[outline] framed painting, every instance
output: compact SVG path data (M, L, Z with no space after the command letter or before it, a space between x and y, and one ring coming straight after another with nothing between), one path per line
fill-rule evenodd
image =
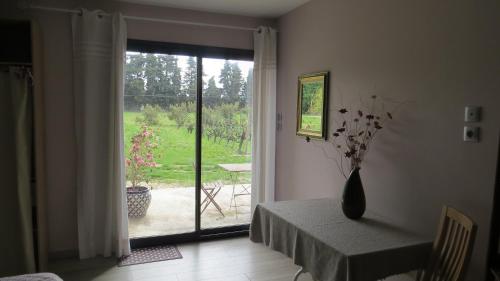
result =
M296 133L300 136L304 136L307 138L326 139L327 135L327 124L328 102L329 80L329 72L318 72L299 76L298 81L297 121Z

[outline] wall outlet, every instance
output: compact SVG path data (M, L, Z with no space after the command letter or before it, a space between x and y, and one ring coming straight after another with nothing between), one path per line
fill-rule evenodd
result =
M481 118L481 107L477 106L466 106L465 109L465 122L479 122Z
M465 126L464 128L463 139L464 141L469 142L479 142L479 138L480 128L475 126Z

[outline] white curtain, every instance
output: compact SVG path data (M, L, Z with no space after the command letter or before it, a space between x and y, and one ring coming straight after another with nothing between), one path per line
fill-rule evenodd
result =
M275 191L275 144L276 122L276 53L277 47L276 30L268 27L260 27L254 34L254 49L253 98L252 113L253 117L252 132L252 194L251 198L252 212L258 203L270 201L274 201Z
M119 14L115 14L111 17L102 15L102 11L92 11L82 10L82 15L72 15L73 47L74 68L73 72L76 139L77 145L77 199L79 254L81 259L98 256L121 256L130 254L130 247L128 237L128 222L126 201L122 112L123 114L124 67L126 47L126 27L123 17Z

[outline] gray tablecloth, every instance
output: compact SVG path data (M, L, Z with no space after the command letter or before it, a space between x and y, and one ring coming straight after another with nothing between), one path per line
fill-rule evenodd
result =
M431 241L396 226L387 219L367 211L362 219L356 221L348 219L343 215L339 201L332 199L314 199L312 200L286 201L260 204L256 207L251 224L250 233L250 239L255 242L262 242L272 249L280 252L292 258L295 264L301 266L312 275L315 280L324 281L371 281L421 268L426 262L432 246Z

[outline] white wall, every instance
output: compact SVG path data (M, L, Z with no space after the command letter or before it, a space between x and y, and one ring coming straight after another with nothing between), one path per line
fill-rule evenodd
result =
M479 227L468 280L481 280L485 272L487 248L500 127L500 9L499 1L430 1L391 0L371 1L314 0L279 19L278 109L284 116L283 129L277 135L277 200L325 197L340 197L344 180L337 172L334 162L326 159L320 147L326 145L320 141L306 143L304 139L295 135L296 113L297 77L304 73L327 70L331 72L330 107L355 105L360 95L366 97L373 93L408 103L376 139L361 171L366 193L368 208L395 219L398 223L433 238L436 230L441 206L447 204L456 207L472 217ZM461 138L464 124L464 105L483 105L482 138L481 143L464 143Z

